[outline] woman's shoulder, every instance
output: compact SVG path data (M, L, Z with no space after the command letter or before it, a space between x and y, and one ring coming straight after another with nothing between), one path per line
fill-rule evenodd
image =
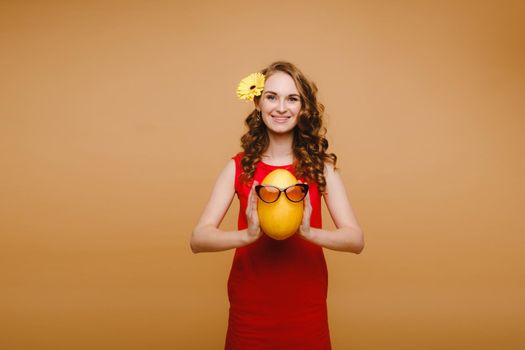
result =
M324 174L331 174L335 173L338 168L336 168L334 162L329 160L325 160L324 163Z
M237 171L238 173L242 167L241 162L241 161L244 156L244 152L241 151L232 156L230 160L233 160L234 165L235 163L235 167Z

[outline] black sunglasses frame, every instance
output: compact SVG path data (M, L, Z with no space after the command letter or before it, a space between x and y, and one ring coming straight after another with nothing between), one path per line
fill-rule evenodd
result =
M282 193L284 193L286 197L286 198L292 202L297 203L303 201L307 194L310 187L306 184L299 183L287 187L283 189L279 188L275 186L267 185L259 185L255 186L255 190L257 195L263 202L268 203L273 203L277 201ZM260 194L260 190L265 187L271 187L276 189L280 191L277 197L274 201L268 202L261 198ZM303 188L304 194L303 198L301 200L295 201L289 198L286 192L289 188L295 187L297 186Z

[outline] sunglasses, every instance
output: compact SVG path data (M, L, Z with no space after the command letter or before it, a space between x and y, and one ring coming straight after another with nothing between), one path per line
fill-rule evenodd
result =
M283 189L274 186L266 185L259 185L255 186L255 190L257 195L263 202L268 203L272 203L278 200L283 191L285 195L291 202L299 202L303 200L308 192L309 188L307 184L296 184L287 187Z

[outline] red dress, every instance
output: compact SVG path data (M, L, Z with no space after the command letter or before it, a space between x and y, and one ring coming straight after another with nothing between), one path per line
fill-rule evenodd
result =
M331 349L326 304L328 276L326 264L322 247L307 241L296 234L284 240L275 240L263 234L256 242L236 249L228 281L228 294L230 303L228 329L226 337L225 350L259 350L263 349L282 350L320 350ZM236 164L235 189L240 202L238 225L239 230L247 228L246 210L248 196L254 179L261 183L268 173L278 168L285 168L295 175L294 165L274 166L261 162L257 163L254 178L250 183L245 184L238 178L242 170L240 163L243 153L233 156ZM309 191L312 206L311 227L322 228L321 211L321 199L316 184L310 183Z

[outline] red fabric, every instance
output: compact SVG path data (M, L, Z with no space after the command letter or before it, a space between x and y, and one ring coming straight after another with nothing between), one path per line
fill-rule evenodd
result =
M322 247L306 241L296 234L282 241L275 240L263 234L257 241L249 245L236 249L228 281L228 293L230 304L228 328L225 349L230 350L260 350L264 349L295 350L318 350L331 349L326 304L328 278L326 264ZM239 162L244 154L240 153L233 157L236 163L235 189L240 202L238 225L239 230L247 228L246 209L248 196L253 182L244 185L239 178L242 168ZM312 208L311 227L322 228L321 199L316 184L309 183ZM256 166L254 179L260 183L268 173L277 168L284 168L295 174L294 165L272 166L259 161Z

